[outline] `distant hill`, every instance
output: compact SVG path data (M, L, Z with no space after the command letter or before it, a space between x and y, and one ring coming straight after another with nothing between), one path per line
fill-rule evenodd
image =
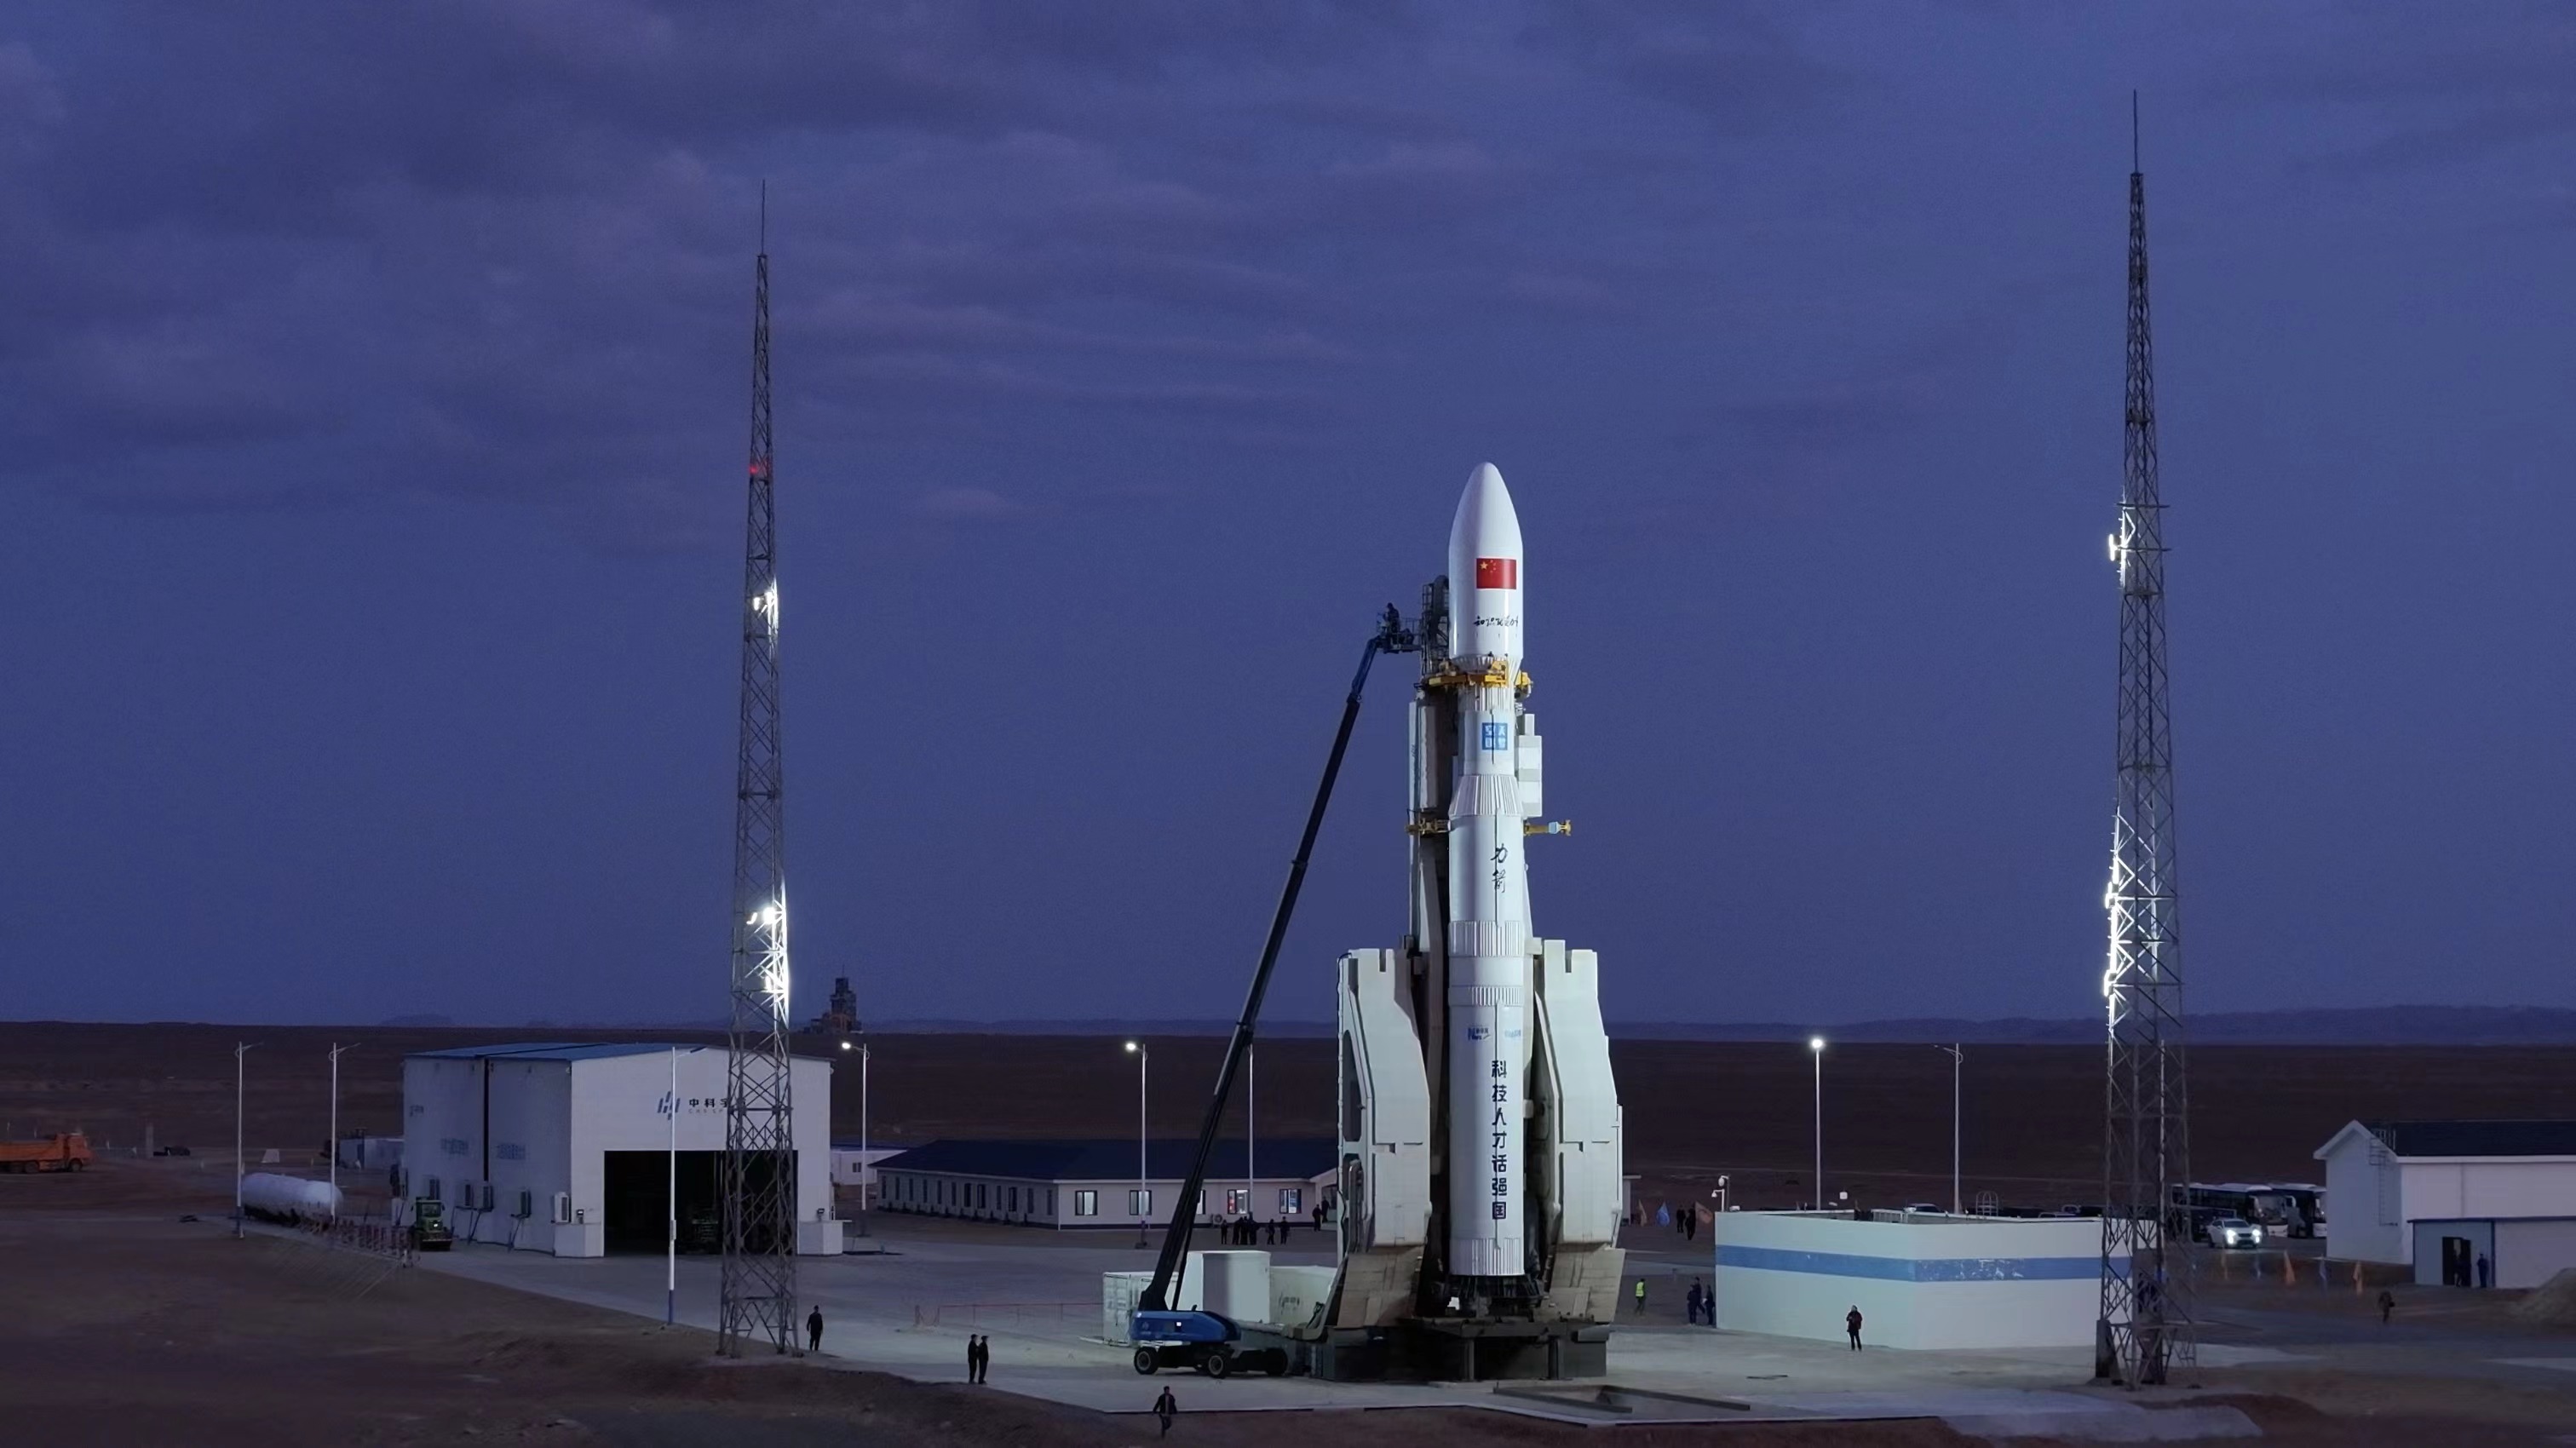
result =
M2422 1005L2207 1013L2187 1017L2188 1040L2195 1044L2458 1046L2576 1044L2576 1009ZM1844 1043L2098 1044L2104 1024L2095 1018L1963 1018L1921 1017L1837 1023L1628 1021L1609 1023L1611 1037L1626 1041L1797 1042L1819 1033ZM899 1018L866 1022L872 1034L1204 1037L1230 1034L1233 1020L1210 1018L1119 1019L1111 1018L980 1020L960 1018ZM722 1021L485 1027L502 1031L723 1031ZM1335 1027L1326 1020L1266 1020L1259 1031L1267 1039L1329 1039ZM386 1019L384 1028L456 1029L461 1024L444 1015L420 1014Z
M2210 1013L2186 1016L2187 1039L2194 1044L2363 1045L2531 1045L2576 1043L2576 1010L2553 1008L2477 1007L2428 1005ZM1819 1033L1848 1042L1975 1042L1991 1044L2094 1044L2103 1039L2104 1023L2098 1019L2006 1019L1907 1018L1817 1026L1782 1023L1735 1024L1615 1023L1608 1028L1613 1038L1634 1040L1797 1041Z
M2186 1017L2188 1041L2203 1044L2413 1045L2519 1045L2576 1044L2576 1009L2426 1005L2208 1013ZM1973 1042L1991 1044L2095 1044L2104 1037L2100 1019L2001 1018L1901 1018L1834 1024L1771 1022L1744 1023L1612 1022L1608 1034L1620 1040L1801 1041L1818 1032L1845 1042ZM1148 1035L1169 1036L1225 1035L1234 1027L1229 1020L1191 1019L1128 1021L1109 1019L985 1021L928 1018L870 1023L873 1032L912 1034ZM1264 1021L1260 1033L1267 1037L1329 1037L1334 1029L1329 1021Z

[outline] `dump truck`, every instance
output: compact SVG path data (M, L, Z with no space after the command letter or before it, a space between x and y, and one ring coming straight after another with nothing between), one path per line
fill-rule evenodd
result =
M44 1139L0 1142L0 1171L20 1172L80 1171L95 1159L84 1133L55 1133Z

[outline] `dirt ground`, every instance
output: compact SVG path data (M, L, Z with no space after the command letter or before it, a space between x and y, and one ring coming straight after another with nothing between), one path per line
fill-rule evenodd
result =
M0 1257L11 1289L0 1322L0 1393L19 1406L0 1427L0 1444L278 1448L485 1443L617 1448L715 1448L719 1445L1128 1445L1156 1440L1150 1418L1086 1412L959 1384L924 1385L819 1361L722 1361L708 1335L427 1271L367 1272L321 1248L257 1234L235 1241L223 1219L230 1181L168 1160L109 1162L76 1177L0 1176ZM2552 1442L2567 1425L2566 1397L2487 1384L2280 1370L2204 1373L2218 1400L2241 1406L2275 1444L2520 1446ZM1932 1448L1977 1442L1929 1420L1856 1424L1572 1427L1484 1412L1425 1410L1335 1414L1330 1431L1338 1447L1599 1444L1744 1448ZM1242 1448L1309 1448L1317 1429L1308 1414L1190 1412L1192 1388L1175 1384L1184 1412L1171 1441ZM2346 1315L2363 1311L2321 1292L2315 1310ZM2278 1305L2278 1294L2246 1288L2247 1300ZM2057 1448L2050 1440L2011 1439L2016 1448Z
M356 1276L346 1256L260 1234L236 1241L195 1174L117 1162L79 1179L0 1178L0 1263L7 1263L10 1311L0 1314L0 1390L15 1407L0 1428L0 1444L276 1448L475 1443L677 1448L729 1445L1130 1445L1155 1439L1151 1418L1090 1413L966 1385L922 1385L814 1360L719 1360L710 1335L419 1270ZM1334 1436L1346 1445L1566 1444L1587 1438L1585 1430L1487 1413L1424 1411L1339 1415ZM1969 1442L1934 1423L1837 1426L1830 1439L1790 1430L1652 1429L1619 1435L1635 1445L1848 1443L1861 1448L1925 1448ZM1190 1413L1192 1387L1174 1385L1184 1410L1171 1441L1242 1448L1312 1443L1307 1415Z
M767 1445L1128 1445L1155 1439L1150 1418L1096 1414L960 1385L924 1385L815 1362L718 1360L709 1335L418 1270L354 1278L345 1259L302 1244L255 1235L237 1242L214 1216L191 1224L149 1206L185 1207L191 1178L124 1164L69 1184L55 1202L30 1206L22 1177L0 1202L0 1260L9 1263L11 1312L0 1316L0 1388L17 1407L0 1441L62 1445L282 1448L471 1443L707 1448L756 1440ZM1935 1422L1610 1428L1620 1445L1724 1445L1728 1448L1926 1448L1974 1442ZM1400 1411L1336 1414L1331 1433L1342 1446L1598 1443L1600 1432L1489 1413ZM2370 1404L2396 1414L2365 1423L2334 1419L2284 1398L2232 1396L2281 1444L2536 1443L2532 1433L2416 1418L2395 1402ZM1316 1428L1306 1414L1192 1413L1188 1383L1172 1441L1241 1448L1311 1444Z

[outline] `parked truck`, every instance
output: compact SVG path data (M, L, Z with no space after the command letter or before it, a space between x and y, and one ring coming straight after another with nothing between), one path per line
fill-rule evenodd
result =
M44 1139L0 1142L0 1171L14 1172L82 1171L95 1159L84 1133L55 1133Z

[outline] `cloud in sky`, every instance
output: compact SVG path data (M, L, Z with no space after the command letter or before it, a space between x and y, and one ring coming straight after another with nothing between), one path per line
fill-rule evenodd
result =
M2015 1010L2096 950L2107 661L2097 557L2115 474L2128 93L2143 89L2154 192L2197 938L2249 963L2220 996L2388 990L2429 951L2537 960L2569 924L2516 871L2540 869L2556 741L2539 724L2576 705L2516 623L2555 615L2576 29L2561 6L1790 4L1783 0L120 0L0 11L0 487L26 696L70 702L0 720L0 752L61 762L0 881L50 897L128 879L120 941L31 943L180 992L206 939L272 941L283 917L313 961L409 950L414 975L547 947L569 979L691 978L692 884L721 876L756 198L772 249L783 545L795 583L799 867L825 880L803 939L886 990L900 1013L971 1014L1038 919L1065 947L1061 985L1027 987L1029 1010L1142 1001L1135 964L1233 938L1274 851L1215 847L1210 825L1250 830L1310 784L1300 689L1436 557L1456 483L1476 460L1505 467L1536 541L1553 770L1600 818L1540 889L1621 974L1621 1011L1832 1017L1835 990L1892 1010ZM2410 699L2482 700L2476 737L2424 724L2462 776L2420 808L2426 837L2496 840L2498 881L2315 935L2249 901L2410 897L2438 872L2402 850L2374 878L2338 844L2379 827L2335 803L2391 747L2313 701L2350 697L2370 615ZM1384 839L1344 838L1311 892L1312 956L1379 937ZM2350 596L2352 558L2473 559L2399 609Z

